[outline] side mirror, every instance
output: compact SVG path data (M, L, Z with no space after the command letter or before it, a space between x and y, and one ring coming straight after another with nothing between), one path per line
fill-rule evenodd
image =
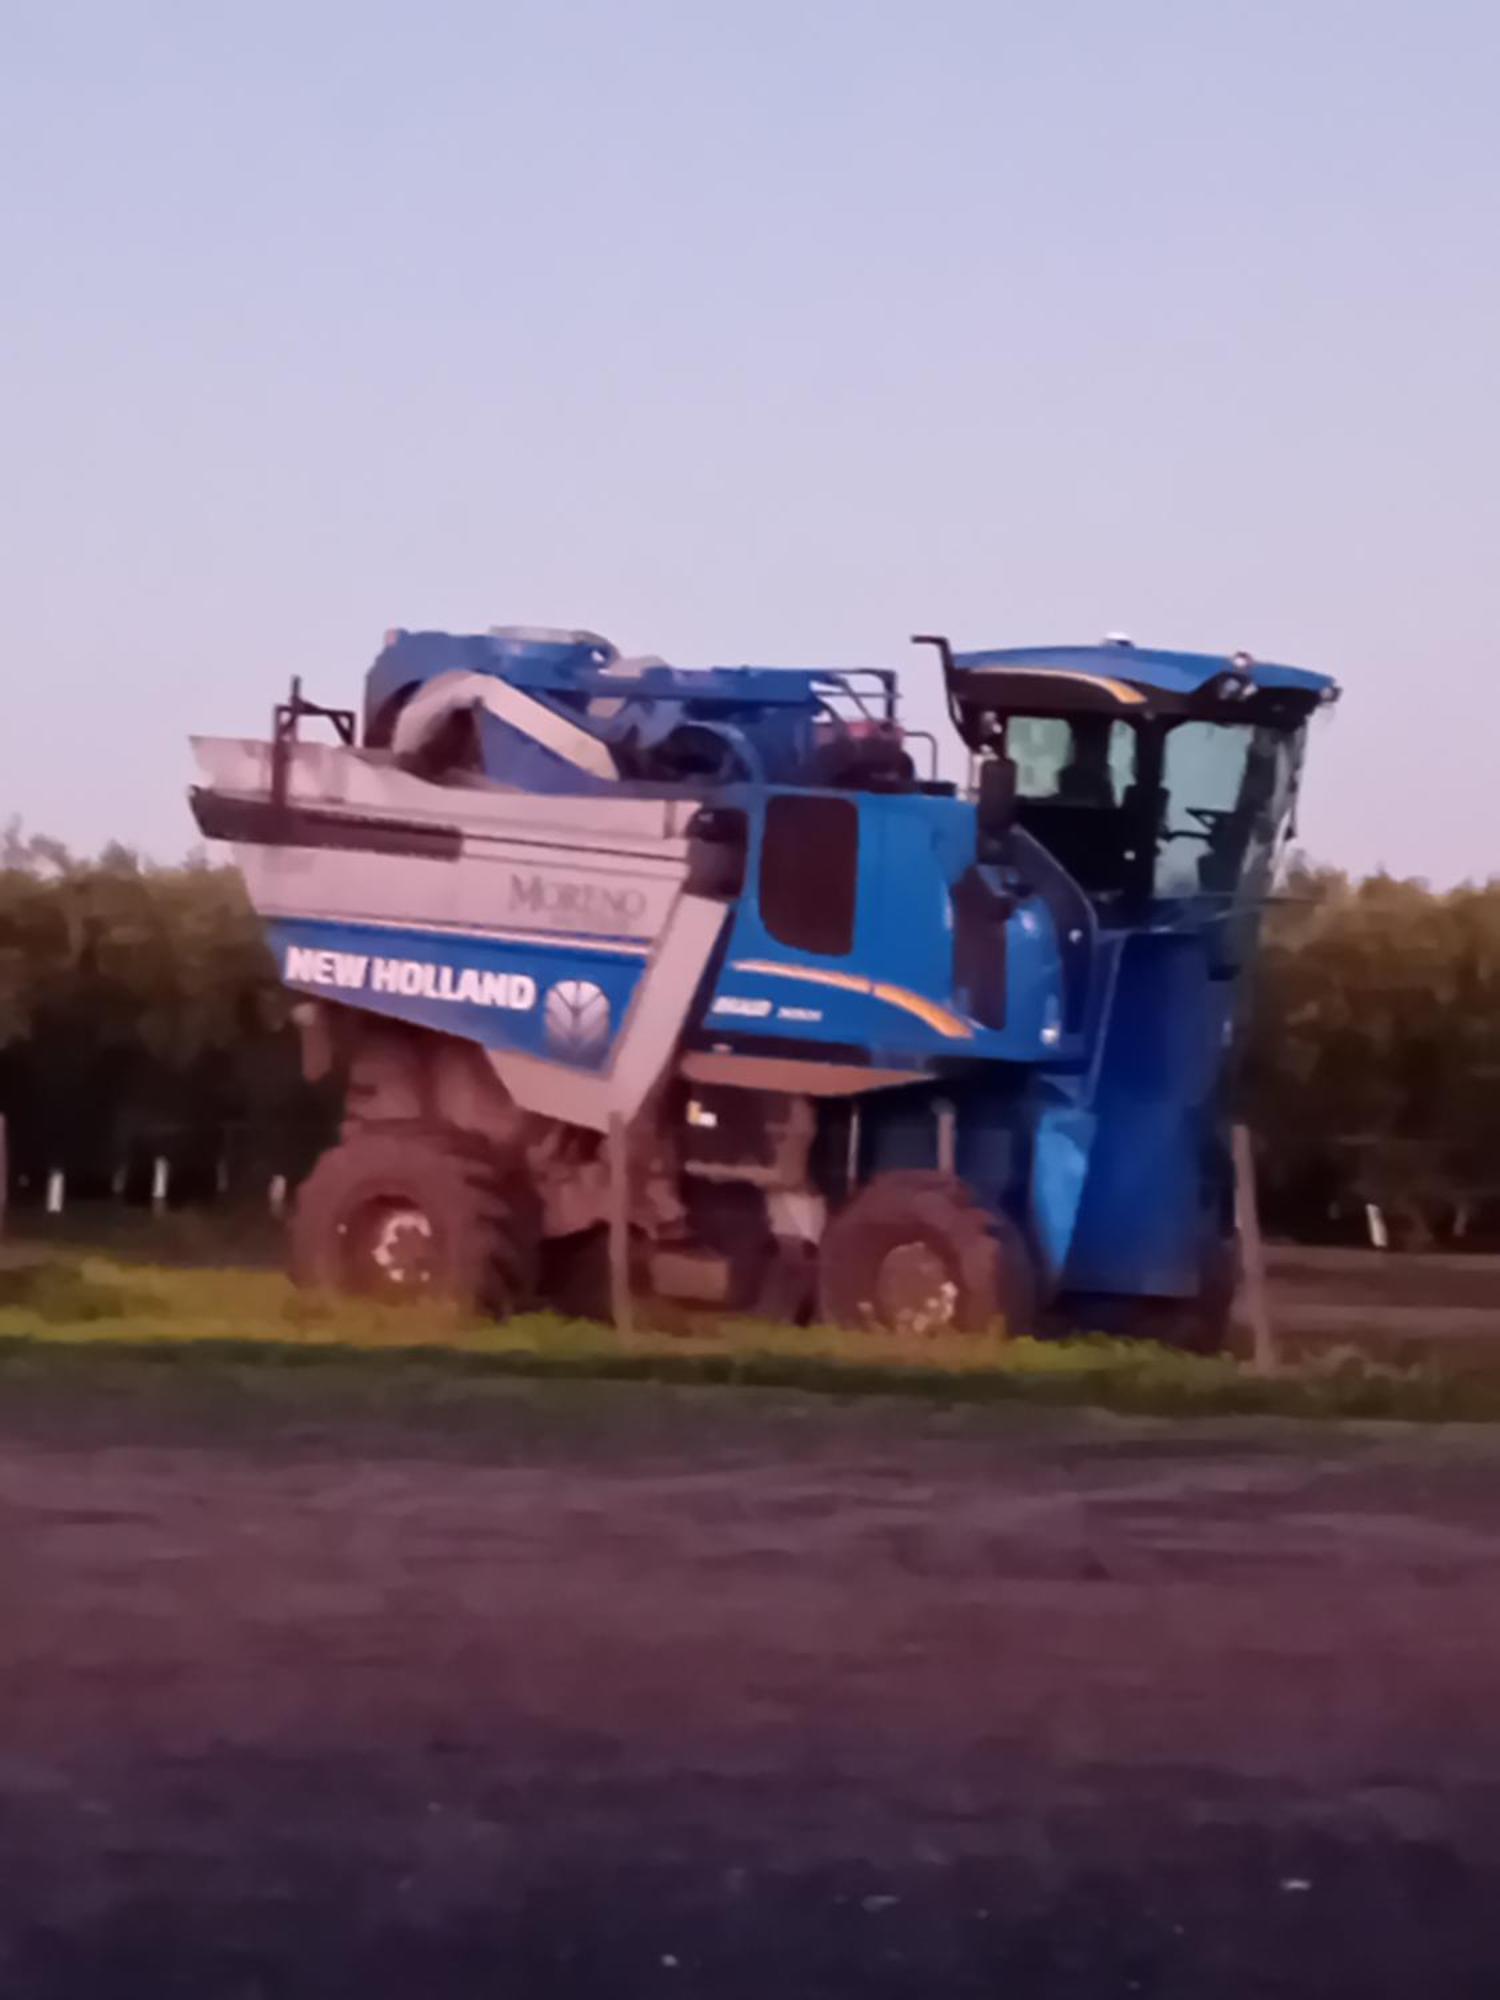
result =
M1017 766L1009 756L990 756L980 766L977 809L980 852L983 856L1000 844L1013 826L1017 810L1018 784Z
M687 891L716 899L731 899L740 894L745 881L748 828L746 814L738 809L703 806L693 816L686 829L688 854Z

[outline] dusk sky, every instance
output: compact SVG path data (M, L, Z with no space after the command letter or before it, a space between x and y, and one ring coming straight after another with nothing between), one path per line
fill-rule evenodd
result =
M0 6L0 563L7 648L0 812L87 849L114 836L171 859L190 846L188 732L261 732L293 672L324 700L352 701L386 626L582 625L679 662L905 666L914 723L938 718L931 656L907 649L911 631L946 631L964 646L1087 641L1120 630L1145 643L1250 652L1334 672L1346 699L1316 733L1301 831L1319 859L1451 880L1500 872L1497 549L1500 538L1500 7L1417 0L925 0L357 0L9 0Z

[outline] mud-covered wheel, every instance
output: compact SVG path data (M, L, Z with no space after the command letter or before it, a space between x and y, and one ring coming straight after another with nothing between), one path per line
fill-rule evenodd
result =
M535 1295L540 1212L534 1191L519 1166L459 1134L391 1127L355 1133L321 1157L299 1192L290 1227L290 1264L294 1281L304 1286L399 1302L440 1299L502 1318L526 1307Z
M1034 1281L1030 1256L1019 1230L1005 1218L989 1213L959 1178L938 1172L895 1172L876 1178L834 1219L825 1233L819 1257L819 1312L824 1321L848 1327L930 1336L985 1332L1001 1321L1012 1336L1029 1331L1034 1314Z

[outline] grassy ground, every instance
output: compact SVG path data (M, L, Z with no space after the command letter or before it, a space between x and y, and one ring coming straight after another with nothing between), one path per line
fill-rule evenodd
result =
M0 1275L0 1349L15 1357L137 1353L161 1360L204 1358L277 1369L334 1359L356 1366L384 1362L386 1372L416 1363L464 1372L780 1386L845 1393L911 1393L948 1400L1092 1404L1119 1410L1178 1415L1243 1412L1433 1420L1500 1420L1500 1381L1451 1374L1426 1366L1390 1368L1345 1349L1263 1379L1232 1358L1201 1359L1147 1344L1096 1338L1050 1341L973 1338L919 1340L738 1321L695 1324L689 1331L642 1328L628 1338L592 1322L535 1313L497 1325L434 1308L387 1308L300 1295L279 1275L260 1269L166 1269L55 1248Z

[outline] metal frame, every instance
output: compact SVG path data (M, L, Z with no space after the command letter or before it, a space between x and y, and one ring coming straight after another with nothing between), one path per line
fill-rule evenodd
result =
M297 742L300 722L306 717L329 720L343 746L353 748L356 740L357 718L353 709L322 706L303 697L300 675L291 679L288 700L276 705L273 712L270 797L273 808L278 814L286 810L292 750Z

